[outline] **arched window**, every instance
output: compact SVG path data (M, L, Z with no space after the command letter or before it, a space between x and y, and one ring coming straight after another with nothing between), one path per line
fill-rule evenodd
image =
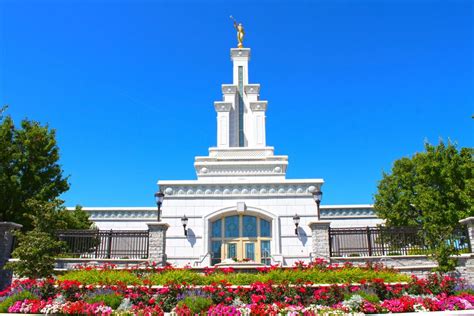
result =
M241 215L229 214L211 222L211 241L212 265L219 263L225 259L232 259L238 261L247 261L260 262L269 265L270 263L271 222L264 218L251 215Z

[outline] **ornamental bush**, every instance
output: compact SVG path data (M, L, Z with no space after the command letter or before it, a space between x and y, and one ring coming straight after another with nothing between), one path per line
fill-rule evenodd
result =
M76 271L70 271L59 277L61 281L70 280L78 281L84 284L99 284L110 285L120 283L131 285L164 285L170 283L181 283L197 285L210 285L224 280L230 284L239 285L248 285L257 282L272 282L276 284L303 284L307 283L324 284L358 283L374 279L382 279L386 282L408 282L411 278L393 270L379 267L358 267L331 265L324 267L311 265L297 268L263 268L257 273L234 272L232 268L222 269L207 269L204 274L190 269L163 268L150 271L136 270L116 270L110 269L100 270L88 268Z
M18 261L9 262L5 265L5 269L11 269L18 275L22 277L38 278L51 276L54 270L55 257L65 247L64 243L55 239L49 234L35 229L24 234L21 233L17 234L19 247L18 245L13 252L11 256L18 259Z
M213 305L213 301L209 298L208 297L196 296L190 296L183 299L185 300L180 301L177 305L178 308L182 308L185 306L188 308L192 315L200 314L203 312L207 312L209 308Z

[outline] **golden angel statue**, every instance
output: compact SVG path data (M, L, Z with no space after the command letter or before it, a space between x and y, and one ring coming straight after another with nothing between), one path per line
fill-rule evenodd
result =
M238 23L231 15L230 17L234 22L234 28L235 28L237 32L238 48L243 48L243 41L245 33L244 30L242 23Z

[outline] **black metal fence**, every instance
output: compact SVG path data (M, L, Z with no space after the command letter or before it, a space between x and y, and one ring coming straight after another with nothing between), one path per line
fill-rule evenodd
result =
M414 227L395 227L391 228L383 227L364 227L360 228L332 228L329 230L330 248L330 256L335 257L380 256L395 255L406 255L429 254L429 249L426 245L423 232L420 228ZM445 242L453 245L459 252L471 252L471 247L466 227L455 230L452 236Z
M148 258L149 244L149 231L116 231L112 230L108 231L102 230L68 230L66 231L59 231L57 234L58 238L66 243L68 248L65 255L78 258L115 259L144 259Z

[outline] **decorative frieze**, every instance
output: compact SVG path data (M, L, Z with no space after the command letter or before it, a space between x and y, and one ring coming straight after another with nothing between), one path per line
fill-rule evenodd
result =
M164 185L164 191L167 198L205 197L243 196L267 196L272 195L276 196L281 195L298 195L302 196L307 195L312 195L311 187L321 185L317 183L313 184L257 184L249 183L243 184L206 184L184 185Z
M285 175L286 165L280 165L270 164L268 165L254 165L256 166L248 165L234 165L230 166L220 165L208 165L204 166L196 165L196 171L199 177L212 176L234 176L243 175L241 176L250 175L254 176L259 175L273 176L275 175L280 176Z
M244 58L249 59L250 57L250 48L232 48L231 51L231 59L238 58Z
M349 216L347 217L360 216L376 216L376 215L372 207L362 208L335 208L325 209L321 207L320 212L321 210L321 216L324 217L342 217Z
M244 86L244 90L246 94L254 94L258 95L260 91L260 84L249 84Z
M229 159L264 159L269 158L281 160L287 160L287 156L274 156L274 147L256 148L241 147L223 148L215 148L211 147L209 150L209 157L196 157L198 161L206 158Z
M220 112L229 112L231 110L232 104L233 103L227 102L218 101L214 102L215 111Z
M157 215L157 210L155 206L148 208L142 208L138 210L133 208L82 208L89 213L92 220L146 220L155 219ZM200 194L206 196L232 196L232 194L241 194L243 190L247 195L254 196L284 196L285 190L280 190L276 187L263 187L259 190L255 187L249 191L248 188L237 189L227 188L216 188L214 192L210 189L206 190L198 189ZM342 217L347 218L365 216L375 217L376 215L370 206L362 208L346 207L334 208L330 206L322 206L320 210L322 218ZM181 189L175 197L179 197L192 196L196 193L192 188L188 192ZM297 196L305 196L304 188L296 189ZM69 210L75 210L72 206ZM165 221L167 217L163 217ZM309 186L307 191L310 191Z
M267 107L268 101L259 101L257 102L250 102L250 107L252 111L266 111Z
M223 84L222 87L222 94L236 94L237 90L237 86L235 85L227 84Z

